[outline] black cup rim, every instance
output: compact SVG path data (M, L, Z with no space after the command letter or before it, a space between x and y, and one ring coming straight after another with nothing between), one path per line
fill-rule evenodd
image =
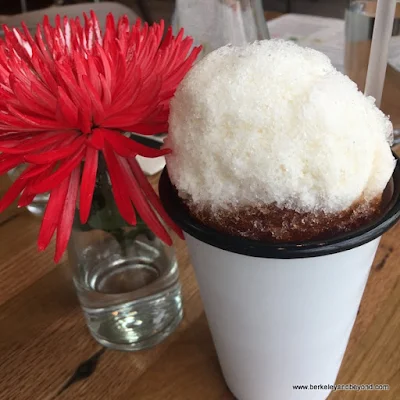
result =
M166 211L178 226L185 232L191 236L214 247L234 253L254 257L278 259L285 259L306 258L322 256L338 253L358 247L379 237L393 226L400 218L400 167L396 156L396 165L393 175L393 195L384 213L380 217L356 230L324 240L293 243L268 243L222 233L199 222L189 214L187 207L179 197L176 188L171 183L166 166L160 178L159 191L161 201Z

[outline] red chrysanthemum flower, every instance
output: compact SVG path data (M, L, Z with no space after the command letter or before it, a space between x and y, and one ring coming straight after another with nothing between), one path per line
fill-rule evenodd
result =
M200 51L198 47L191 50L193 42L191 38L183 38L183 30L175 38L170 29L163 40L164 23L156 24L150 27L139 20L131 27L126 15L115 24L112 14L108 15L104 35L100 30L97 18L92 11L90 17L84 15L85 23L82 27L79 18L75 20L57 17L53 28L46 16L33 38L24 24L21 30L4 27L5 40L0 40L0 154L0 175L22 163L27 164L27 168L13 184L0 202L0 213L20 195L18 206L25 206L31 203L36 194L50 192L50 197L42 222L38 243L40 249L45 249L57 230L55 261L60 260L69 239L78 197L81 223L85 223L89 217L95 184L99 153L102 152L106 162L115 201L122 217L130 224L136 225L135 209L157 236L170 245L171 240L159 217L179 233L179 229L166 214L136 160L136 155L155 157L168 153L168 149L158 150L149 148L127 137L126 131L149 135L167 131L169 101L178 85L192 65Z

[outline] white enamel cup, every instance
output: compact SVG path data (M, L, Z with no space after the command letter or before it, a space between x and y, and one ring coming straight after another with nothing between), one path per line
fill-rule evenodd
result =
M389 204L380 217L356 231L326 241L283 244L268 244L223 234L205 226L192 218L178 196L165 169L160 181L160 196L166 210L184 232L208 321L224 377L228 386L238 400L323 400L328 396L335 381L343 358L381 235L400 219L400 169L397 165L391 184ZM296 389L295 385L324 385L317 389Z

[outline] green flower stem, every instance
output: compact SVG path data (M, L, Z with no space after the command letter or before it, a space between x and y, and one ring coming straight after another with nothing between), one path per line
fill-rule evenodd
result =
M134 241L139 234L152 235L148 228L138 214L137 217L137 226L131 226L122 218L115 202L111 188L111 184L109 180L106 163L102 154L99 155L97 177L93 197L91 210L89 218L86 224L81 224L79 218L78 212L75 213L74 225L79 231L101 230L108 233L113 236L120 246L122 255L126 257L127 247L126 240Z
M122 228L118 228L120 229L116 229L109 232L115 239L119 244L121 250L121 254L123 257L127 257L127 248L125 232Z

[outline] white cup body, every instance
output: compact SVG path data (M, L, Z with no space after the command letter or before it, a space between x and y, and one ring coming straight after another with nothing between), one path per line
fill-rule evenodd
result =
M205 243L189 235L185 234L206 314L224 377L232 393L240 400L324 400L329 394L331 389L295 390L292 385L334 385L356 316L380 238L346 251L317 257L294 259L276 259L252 257L226 251Z

